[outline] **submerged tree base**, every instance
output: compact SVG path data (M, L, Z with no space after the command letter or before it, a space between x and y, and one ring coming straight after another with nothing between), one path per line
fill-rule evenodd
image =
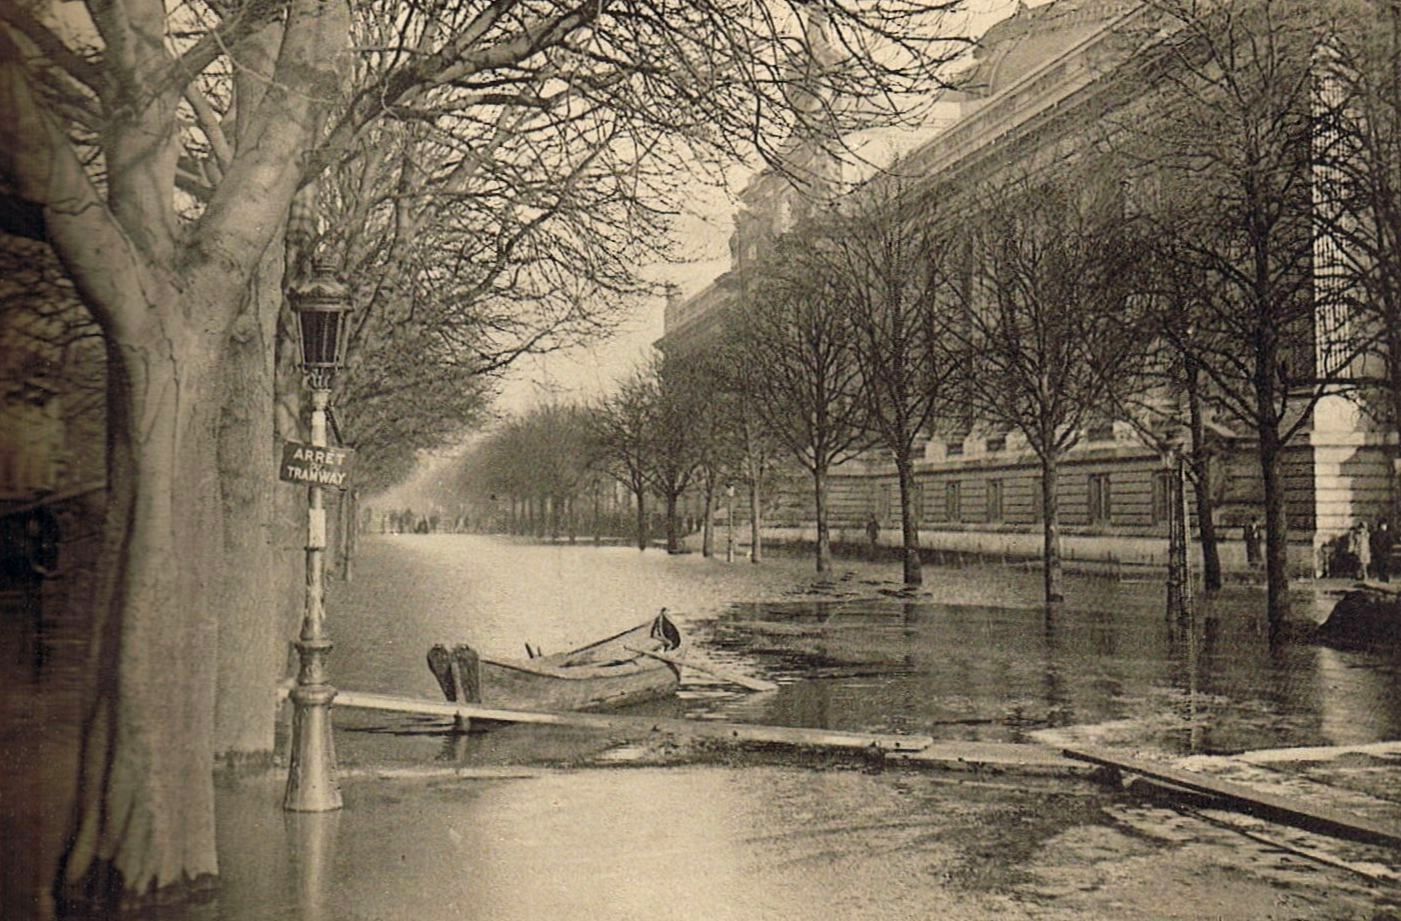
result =
M61 919L107 918L122 915L133 915L171 906L185 906L206 902L213 898L218 888L218 878L212 874L202 874L195 878L185 877L178 881L137 893L127 889L123 874L109 861L96 861L83 880L66 885L60 884L55 891L56 916Z

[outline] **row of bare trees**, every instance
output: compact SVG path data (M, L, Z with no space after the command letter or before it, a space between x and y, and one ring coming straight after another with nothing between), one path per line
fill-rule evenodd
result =
M882 180L771 242L768 258L748 268L725 341L703 359L675 357L628 382L608 407L610 451L639 504L650 491L670 503L695 480L709 510L716 477L744 481L741 429L776 444L811 477L819 571L830 566L827 481L832 467L873 450L885 452L898 474L905 581L921 581L913 495L915 453L931 434L1016 433L1039 460L1047 600L1060 598L1058 467L1091 427L1125 420L1166 459L1184 456L1193 487L1208 590L1221 585L1211 482L1219 435L1255 450L1262 482L1269 623L1277 629L1288 616L1288 530L1284 462L1324 395L1344 392L1396 429L1401 399L1394 180L1401 135L1394 90L1401 73L1401 15L1392 5L1350 4L1355 20L1328 9L1258 0L1203 5L1161 0L1124 25L1124 37L1140 49L1114 78L1131 89L1101 121L1099 136L1070 163L953 188ZM675 428L660 406L684 406ZM707 368L687 382L686 363Z
M464 461L457 484L461 497L479 509L493 508L496 525L520 530L521 518L528 518L537 534L558 535L562 526L575 537L581 501L591 505L581 516L589 520L596 536L620 532L608 485L617 484L626 492L633 520L628 529L640 550L650 546L651 502L661 503L667 551L678 552L684 535L680 504L688 493L703 497L704 554L713 553L712 512L724 487L749 483L753 495L764 485L765 461L755 444L743 442L745 427L733 424L726 366L718 355L709 354L659 355L618 383L612 394L590 405L552 403L535 408L493 430ZM756 542L752 553L757 562L762 552Z
M1289 612L1285 459L1325 394L1348 394L1396 433L1401 406L1395 177L1401 169L1401 128L1394 91L1401 76L1401 14L1394 5L1354 4L1352 21L1335 10L1255 0L1204 5L1163 0L1124 28L1141 50L1115 78L1133 88L1074 162L964 186L892 190L889 179L781 239L755 272L738 320L762 415L814 479L819 568L826 566L826 478L831 466L873 447L889 452L900 486L906 581L918 582L918 532L912 521L911 456L922 439L937 432L962 434L975 422L991 432L1017 432L1040 461L1046 598L1060 598L1056 495L1057 466L1091 426L1124 419L1165 456L1184 454L1193 480L1208 589L1221 585L1210 484L1214 429L1254 447L1263 488L1269 625L1278 630Z

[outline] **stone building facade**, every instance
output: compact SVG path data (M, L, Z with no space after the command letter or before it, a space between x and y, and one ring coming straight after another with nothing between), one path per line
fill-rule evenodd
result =
M1133 0L1057 0L1018 12L987 32L958 97L959 116L938 134L895 164L891 172L946 188L969 188L1014 169L1034 170L1044 162L1074 160L1090 145L1106 112L1132 110L1132 91L1118 73L1134 49L1127 38L1146 9ZM916 506L922 547L931 551L1033 560L1041 556L1040 464L1016 432L989 431L975 421L966 431L931 436L917 469ZM1162 565L1166 562L1169 494L1165 461L1125 423L1105 424L1087 431L1060 467L1058 492L1063 556L1067 563L1088 568ZM1331 550L1354 522L1389 514L1396 500L1392 464L1395 442L1340 393L1321 399L1306 430L1290 444L1285 462L1290 568L1298 575L1324 575ZM766 240L788 228L795 213L811 204L811 193L771 170L757 177L742 197L732 249L732 269L696 296L668 307L662 348L696 347L715 333L729 311L745 309L745 272ZM1212 481L1223 566L1229 571L1247 568L1241 526L1260 515L1263 485L1249 434L1216 424L1210 434L1219 447ZM899 506L893 466L874 455L834 471L830 484L833 539L862 542L867 522L875 516L889 541L899 540ZM801 491L791 494L768 523L775 536L813 537L811 502ZM1336 318L1317 317L1319 330L1336 325Z

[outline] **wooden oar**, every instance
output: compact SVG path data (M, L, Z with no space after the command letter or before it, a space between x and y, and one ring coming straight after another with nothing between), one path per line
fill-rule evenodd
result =
M702 663L689 659L667 655L667 654L634 647L624 647L627 651L653 658L679 666L699 671L755 691L770 691L779 689L775 683L742 675L716 666L710 663Z

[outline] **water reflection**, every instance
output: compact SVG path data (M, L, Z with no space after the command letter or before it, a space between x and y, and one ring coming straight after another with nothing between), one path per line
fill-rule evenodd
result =
M873 598L861 604L845 600L839 608L802 602L736 606L716 629L715 640L733 649L747 648L775 664L790 680L767 712L775 721L843 729L907 730L948 737L1024 742L1031 730L1077 726L1090 736L1101 726L1108 740L1186 753L1394 738L1401 727L1396 696L1401 687L1396 663L1299 644L1272 644L1251 618L1236 616L1229 603L1206 607L1181 620L1165 620L1150 607L1107 608L1058 606L1057 610L903 603L895 606ZM880 679L840 671L875 662L903 664L880 672ZM903 627L898 633L880 629L883 617L898 617Z
M334 868L337 832L342 815L338 811L325 813L284 813L284 817L293 877L297 880L297 916L304 921L324 921L342 916L334 902L332 891L335 885Z
M1039 730L1071 730L1095 740L1184 753L1395 738L1401 734L1401 670L1396 659L1322 649L1289 639L1272 645L1264 625L1262 593L1247 588L1199 598L1188 618L1164 618L1161 585L1072 578L1067 602L1045 608L1037 575L996 567L928 568L925 590L912 594L891 581L899 567L839 559L833 579L814 584L807 559L773 559L761 567L728 565L696 556L669 557L619 548L543 547L458 535L383 538L365 543L357 582L337 588L335 678L342 686L435 696L438 692L421 659L432 642L469 642L489 653L516 654L524 640L556 650L634 624L665 605L708 656L781 681L778 693L756 697L689 673L676 700L657 705L665 715L734 719L837 729L916 732L951 738L1023 741ZM429 758L471 759L487 748L526 758L539 733L491 733L454 741L435 736ZM384 725L386 718L337 713L337 726ZM378 759L395 749L375 742L360 757ZM374 741L368 732L350 744Z

